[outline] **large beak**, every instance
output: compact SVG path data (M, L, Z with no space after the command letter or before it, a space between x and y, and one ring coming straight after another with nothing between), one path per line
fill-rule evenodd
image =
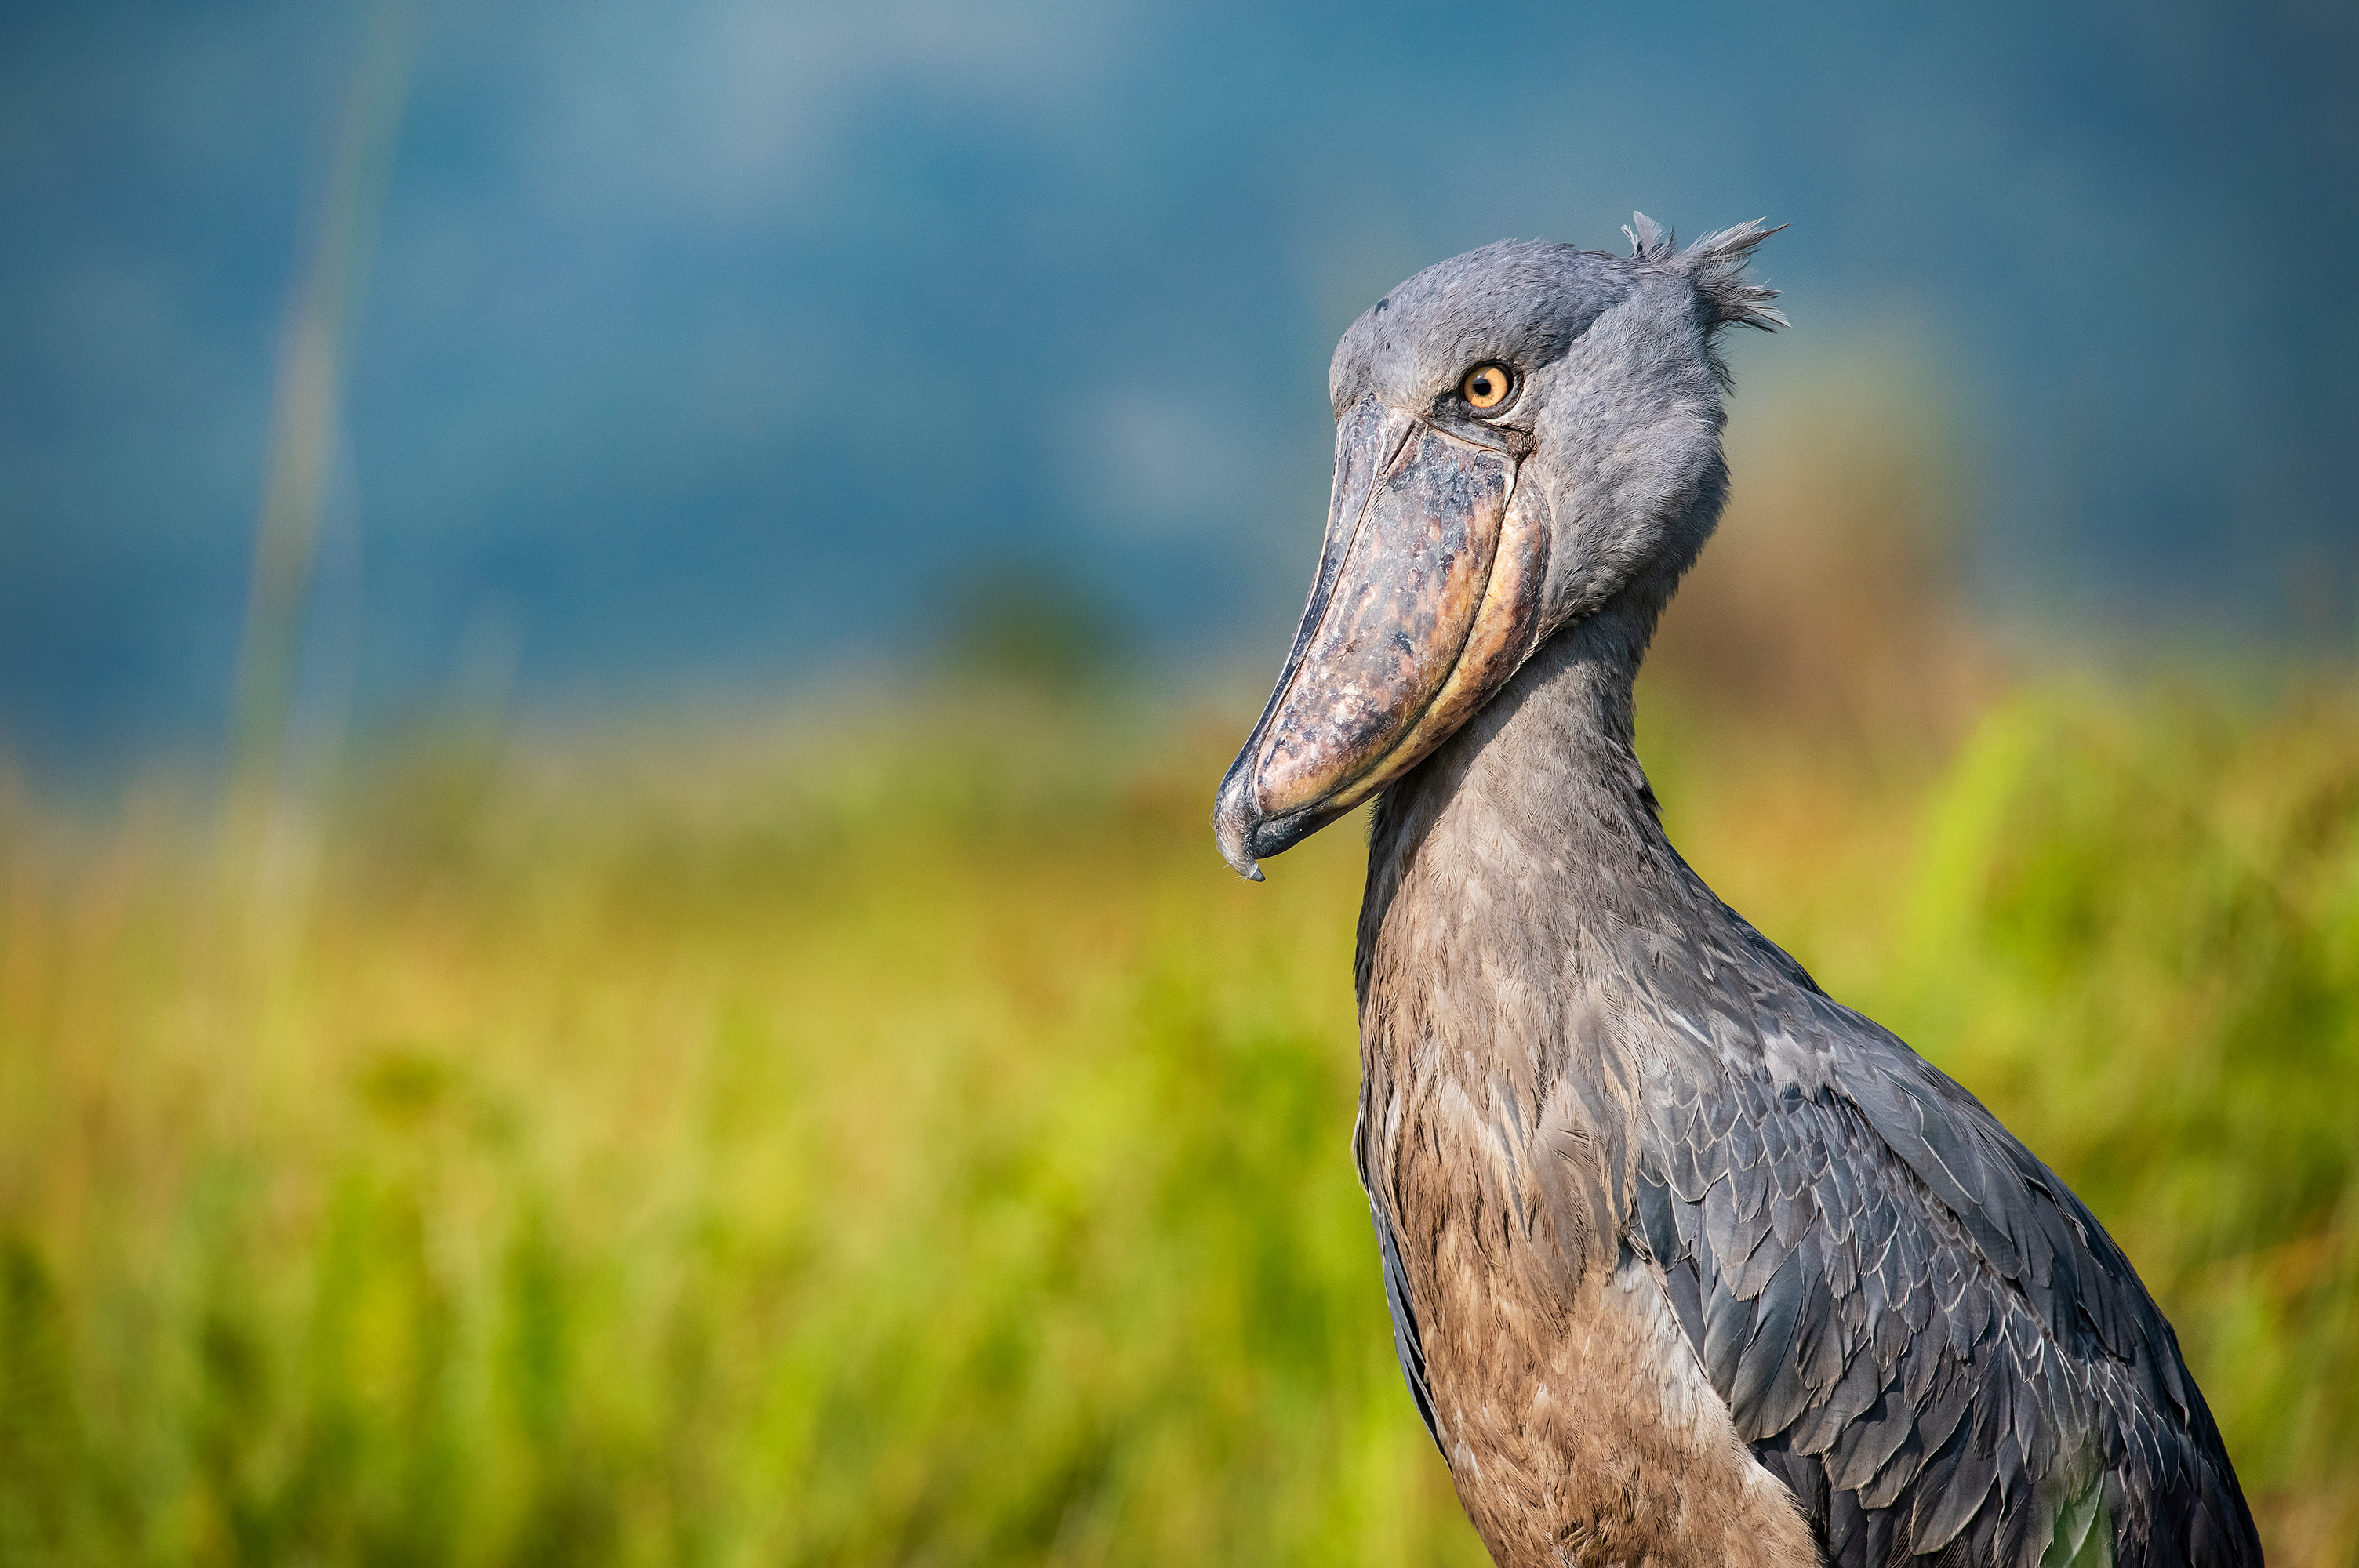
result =
M1549 548L1544 512L1537 504L1518 504L1514 456L1457 438L1370 397L1352 406L1339 420L1334 485L1322 554L1309 601L1268 706L1220 786L1213 820L1223 857L1242 875L1261 881L1258 859L1280 852L1354 807L1424 758L1471 715L1522 662L1533 643Z

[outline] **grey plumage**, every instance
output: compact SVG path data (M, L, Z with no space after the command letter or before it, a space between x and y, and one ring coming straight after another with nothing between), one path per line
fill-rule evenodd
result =
M1716 331L1785 324L1741 266L1769 230L1742 224L1680 251L1661 226L1635 216L1629 258L1538 244L1495 244L1419 274L1353 324L1336 353L1339 483L1326 564L1280 687L1222 791L1221 838L1242 871L1376 793L1357 967L1364 1074L1355 1155L1371 1200L1403 1374L1477 1524L1500 1563L1806 1561L1877 1568L1914 1554L1962 1564L2257 1564L2259 1545L2215 1427L2158 1308L2095 1217L1970 1095L1877 1025L1829 999L1796 963L1718 900L1669 846L1631 741L1631 684L1661 608L1716 522L1724 493ZM1354 715L1392 706L1401 717L1334 729L1321 707L1322 629L1405 603L1398 667L1349 665ZM1452 391L1482 363L1511 367L1517 395L1494 414ZM1441 494L1410 471L1440 442L1465 471L1506 476ZM1464 560L1491 585L1470 600L1440 568ZM1411 579L1386 552L1401 537L1427 539ZM1698 1414L1682 1400L1707 1386L1719 1410Z

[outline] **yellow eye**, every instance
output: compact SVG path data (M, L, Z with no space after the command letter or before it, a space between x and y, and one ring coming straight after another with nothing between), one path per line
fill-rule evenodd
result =
M1505 401L1512 385L1511 375L1505 366L1487 362L1469 372L1462 384L1461 392L1465 401L1476 410L1487 410L1497 406Z

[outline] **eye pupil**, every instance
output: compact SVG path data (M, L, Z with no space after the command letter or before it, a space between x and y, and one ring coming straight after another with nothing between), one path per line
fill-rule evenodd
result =
M1503 367L1495 364L1479 367L1469 373L1462 384L1462 396L1473 407L1485 410L1497 406L1506 400L1511 380Z

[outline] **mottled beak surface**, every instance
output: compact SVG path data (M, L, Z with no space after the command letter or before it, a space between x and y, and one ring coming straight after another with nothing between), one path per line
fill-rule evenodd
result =
M1223 857L1241 874L1259 881L1258 859L1280 852L1357 806L1427 755L1519 665L1532 644L1549 546L1545 520L1516 495L1516 459L1368 397L1346 409L1338 423L1334 487L1319 569L1299 629L1268 704L1221 785L1213 818Z

